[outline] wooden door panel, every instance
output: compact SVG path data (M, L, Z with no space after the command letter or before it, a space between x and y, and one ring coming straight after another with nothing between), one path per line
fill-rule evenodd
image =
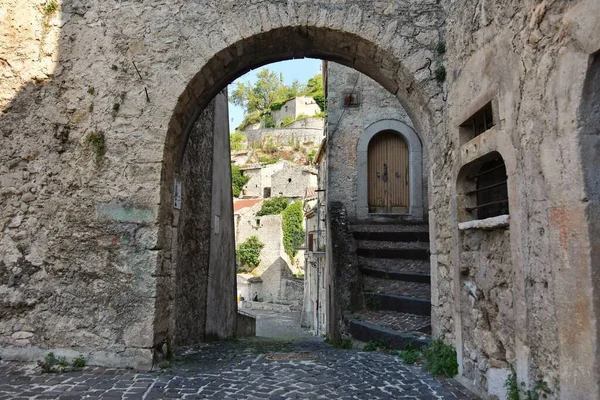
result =
M368 193L369 211L373 213L408 213L409 199L409 159L408 148L405 141L395 132L387 131L377 135L372 139L368 149Z

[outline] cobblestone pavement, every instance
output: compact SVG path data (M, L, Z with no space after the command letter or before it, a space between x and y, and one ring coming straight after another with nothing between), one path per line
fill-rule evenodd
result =
M256 317L256 336L285 339L300 338L310 338L313 336L308 329L301 327L301 312L282 312L266 310L250 309L244 308L243 311Z
M364 311L359 314L360 320L400 332L412 332L419 336L430 336L420 331L430 326L431 322L430 316L426 316L390 311Z
M0 399L170 399L174 398L193 399L346 399L476 399L453 380L437 380L417 367L404 365L397 356L379 353L336 349L316 339L308 340L286 341L261 338L254 338L206 345L185 351L170 369L152 372L87 367L80 371L58 374L41 374L36 365L11 362L0 365Z

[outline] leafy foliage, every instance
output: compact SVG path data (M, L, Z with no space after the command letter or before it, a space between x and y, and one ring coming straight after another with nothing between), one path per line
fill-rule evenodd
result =
M370 340L363 348L363 351L368 352L376 351L379 349L383 350L388 349L388 346L386 342L382 340L378 339L374 340Z
M263 114L267 113L271 110L273 106L281 108L280 103L296 96L304 89L298 81L294 81L291 85L286 85L283 81L283 75L278 75L266 67L256 73L257 78L256 82L252 83L248 82L237 82L230 96L229 101L235 105L243 107L248 114L256 112Z
M313 164L316 162L315 158L317 154L317 150L315 149L311 149L313 150L310 150L307 156L307 159L308 163Z
M456 352L453 347L444 343L440 338L432 341L429 346L425 349L423 353L425 361L424 366L425 369L430 371L434 375L438 375L452 377L458 373L458 365Z
M504 385L507 389L507 399L510 400L520 400L520 394L517 381L516 374L513 372L512 374L508 376L506 381Z
M230 134L230 146L232 151L240 151L245 149L246 145L247 138L242 132L236 131Z
M408 348L408 349L403 350L400 352L400 356L402 360L405 364L413 364L417 362L420 356L420 352L416 349L412 348Z
M260 253L264 245L258 238L257 236L251 236L245 241L238 245L236 249L236 256L240 261L240 265L247 267L254 268L259 265L260 261Z
M47 2L44 7L44 13L47 15L51 15L55 13L59 8L59 7L58 3L54 0L51 0Z
M232 168L232 185L233 193L234 197L239 197L242 191L243 187L250 179L250 177L244 176L241 171L240 167L232 165L231 170Z
M287 198L279 197L274 198L270 199L264 201L261 208L257 214L257 216L276 215L281 213L287 208L289 204L289 200Z
M294 117L290 116L286 116L282 119L281 123L281 127L287 127L293 124L296 120Z
M86 363L86 361L83 355L79 355L79 356L75 358L72 362L72 366L75 368L81 368L85 367Z
M270 114L265 114L263 117L264 127L267 128L275 128L275 121L273 116L269 113Z
M326 111L326 103L325 99L324 90L323 76L320 72L313 77L309 79L307 84L306 89L302 94L313 98L323 112Z
M84 367L86 363L85 359L83 355L81 355L74 359L71 366L65 357L56 357L53 352L50 352L45 356L43 361L38 361L38 364L41 368L42 373L59 373L65 372L70 370Z
M103 132L94 131L88 134L86 138L86 142L88 147L94 154L96 163L100 163L106 151L105 137Z
M517 383L517 378L514 372L508 376L506 380L504 385L507 390L507 400L521 400L521 394L523 394L525 400L538 400L541 398L547 398L552 392L545 381L537 381L534 386L532 390L521 391ZM524 381L520 385L525 386Z
M268 165L277 163L277 158L267 155L259 155L258 157L258 161L261 163L263 163Z
M295 202L287 207L282 213L282 219L283 241L286 254L293 260L297 253L296 247L300 245L304 242L305 232L303 226L303 219L302 202Z

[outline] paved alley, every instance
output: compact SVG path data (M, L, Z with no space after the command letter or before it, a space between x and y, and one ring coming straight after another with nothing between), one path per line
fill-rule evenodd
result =
M170 368L148 372L139 372L131 370L87 367L80 371L58 374L42 374L36 365L11 362L0 364L0 399L230 399L473 399L454 380L438 380L417 367L404 365L399 357L381 353L336 349L317 339L279 340L264 338L253 338L205 345L183 352Z

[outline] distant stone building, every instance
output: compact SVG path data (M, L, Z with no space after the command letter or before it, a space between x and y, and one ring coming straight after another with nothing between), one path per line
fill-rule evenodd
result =
M294 120L301 116L312 116L322 111L320 107L312 97L303 96L299 96L289 100L282 106L280 110L272 111L272 114L275 121L275 127L280 128L287 118Z
M235 222L236 244L243 242L252 236L256 236L264 246L260 253L260 263L252 272L252 276L260 279L250 280L242 274L238 274L238 282L243 284L238 293L242 294L248 300L247 296L241 293L250 290L253 298L255 291L261 301L300 304L302 300L302 287L299 287L294 276L302 273L303 266L298 262L293 262L285 252L283 242L282 215L256 216L262 205L261 201L250 207L240 209L235 215ZM303 253L299 252L295 260L302 260ZM239 200L235 203L241 202L249 200Z
M250 178L250 179L242 189L242 197L249 197L270 198L272 195L272 176L277 172L284 168L285 164L284 162L279 162L274 164L266 165L257 164L242 168L242 174Z
M307 188L317 185L317 171L311 167L292 164L287 162L283 162L283 167L275 172L273 174L271 180L271 190L272 196L281 196L289 199L300 200L304 198Z
M302 315L302 324L310 327L315 335L320 335L326 332L327 320L327 313L326 306L327 302L326 277L326 224L327 214L326 200L327 174L326 142L323 141L315 160L319 172L318 177L318 187L308 188L304 203L304 209L306 221L306 236L304 288L304 293Z
M312 117L310 118L300 119L285 127L279 126L275 128L265 128L257 125L246 128L243 132L246 137L248 142L248 146L253 147L261 146L271 142L279 147L286 146L311 145L318 145L323 137L323 131L324 119L321 117Z

